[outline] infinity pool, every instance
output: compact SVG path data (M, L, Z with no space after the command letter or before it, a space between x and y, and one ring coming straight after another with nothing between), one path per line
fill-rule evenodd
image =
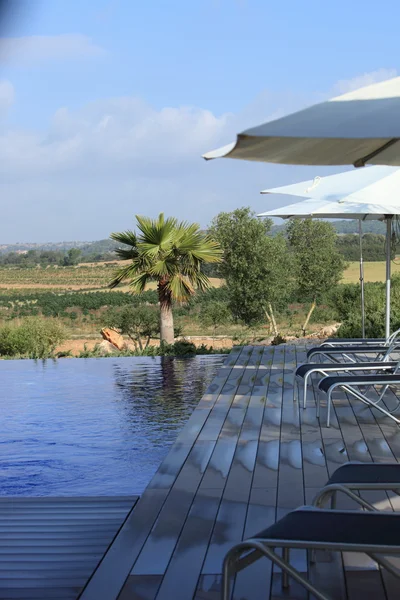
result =
M85 359L66 359L55 361L0 361L0 495L46 496L69 495L112 495L141 494L223 361L223 355L186 358L156 357Z

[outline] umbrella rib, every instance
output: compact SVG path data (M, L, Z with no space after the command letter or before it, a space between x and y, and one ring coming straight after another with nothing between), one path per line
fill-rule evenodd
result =
M393 138L377 149L369 154L361 158L354 162L354 167L358 168L360 167L364 167L368 161L375 157L382 152L393 145L397 142L398 142L398 138Z

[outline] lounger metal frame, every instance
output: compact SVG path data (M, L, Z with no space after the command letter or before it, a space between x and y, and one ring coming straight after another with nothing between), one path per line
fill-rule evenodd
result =
M400 578L400 570L396 568L380 554L391 555L400 555L400 539L398 546L353 544L347 543L318 542L298 540L259 538L250 538L236 545L226 554L223 565L223 577L222 600L230 600L231 592L231 580L234 575L264 556L268 558L283 570L282 585L285 589L289 585L289 576L299 583L319 600L332 600L329 596L319 590L301 573L289 563L289 558L290 549L323 550L342 552L361 552L365 553L395 576ZM282 557L275 552L275 548L283 548ZM393 513L393 519L399 519L400 515ZM337 511L343 514L353 511ZM378 511L375 518L379 519L380 515Z
M352 352L349 346L346 350L340 353L343 357L351 363L357 362L353 355L356 354L374 354L373 361L380 361L384 362L390 359L391 354L396 351L400 351L399 341L397 339L389 346L382 345L382 349L378 351L373 351L366 345L361 349ZM314 353L310 358L310 365L315 357L320 356L326 359L332 363L343 364L341 360L332 355L329 350L334 349L329 347L325 348L317 347ZM338 346L334 348L336 350Z
M319 392L317 396L317 409L316 414L317 418L320 418L320 410L321 394L327 395L327 427L330 427L330 420L332 401L332 395L334 390L339 387L359 400L371 408L375 408L390 418L398 424L400 424L400 419L392 414L393 411L389 411L378 404L382 401L382 400L385 393L389 386L393 385L400 386L400 382L391 380L389 374L383 374L381 380L375 381L371 385L371 381L368 380L368 375L365 376L365 379L355 383L346 383L345 378L341 381L332 383L332 384L327 391L321 390L320 386L324 379L322 379L319 385ZM383 384L384 388L376 401L372 400L365 395L352 388L362 386L375 386ZM397 405L395 409L396 411L400 404L400 399Z
M312 368L303 376L305 377L296 376L297 386L300 387L300 380L303 380L303 409L306 409L307 403L307 398L308 380L315 372L325 376L329 376L329 371L338 372L372 371L391 370L396 373L400 367L400 361L398 361L396 367L390 366L389 365L385 366L385 361L382 361L382 367L370 366L368 362L360 364L360 363L343 364L337 363L332 367L328 362L325 368L318 367Z
M388 345L392 343L396 338L400 336L400 328L394 332L387 338L348 338L350 339L343 338L339 339L335 338L329 338L323 342L322 342L321 346L329 346L333 347L343 345L361 345L366 344L381 345Z

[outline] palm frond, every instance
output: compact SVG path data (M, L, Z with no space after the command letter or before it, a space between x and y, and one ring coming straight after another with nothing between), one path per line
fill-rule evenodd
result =
M170 291L173 299L176 301L186 301L194 294L195 290L191 284L187 279L183 277L179 274L177 274L171 278L167 285L167 287Z
M137 237L136 235L133 231L129 230L125 230L127 231L119 232L114 232L110 234L110 238L116 242L130 246L136 247L137 241Z
M164 214L161 212L157 219L153 219L137 215L136 217L139 229L142 235L140 237L140 243L148 246L148 250L154 246L161 248L166 244L171 243L172 237L177 225L177 220L174 218L169 218L165 219Z
M119 268L115 271L113 279L112 279L108 285L110 288L114 288L124 281L131 278L132 274L132 265L130 264Z
M152 278L147 274L149 273L140 273L132 278L129 284L129 286L131 290L134 294L139 294L145 291L145 288L148 283Z
M132 259L138 256L137 243L137 238L134 232L128 230L123 232L117 232L111 233L110 238L118 243L122 244L126 247L118 248L114 251L120 259L125 260Z

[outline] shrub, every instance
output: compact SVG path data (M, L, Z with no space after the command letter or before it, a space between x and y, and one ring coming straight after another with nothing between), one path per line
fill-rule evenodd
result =
M126 306L121 309L112 309L107 312L105 316L105 321L106 325L119 330L121 334L125 334L134 342L135 348L142 350L148 347L151 338L157 336L160 328L159 321L159 313L152 307L143 305L138 307L130 306ZM144 347L142 341L143 337L146 341Z
M26 319L19 326L9 325L0 328L0 355L12 357L24 357L36 359L41 358L46 358L52 355L57 345L66 339L66 331L62 324L53 319L44 319L36 317Z
M207 327L211 326L213 329L213 334L215 338L218 327L227 323L231 320L231 315L230 311L228 307L224 302L214 300L203 304L201 308L200 315L200 321L203 325Z

